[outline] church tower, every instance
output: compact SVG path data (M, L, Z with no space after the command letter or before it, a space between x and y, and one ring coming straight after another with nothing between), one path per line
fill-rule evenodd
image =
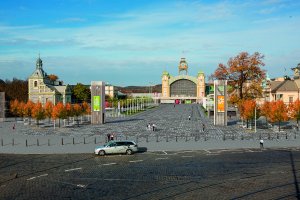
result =
M170 87L169 82L170 76L168 72L166 71L164 71L162 77L162 96L163 98L170 97Z

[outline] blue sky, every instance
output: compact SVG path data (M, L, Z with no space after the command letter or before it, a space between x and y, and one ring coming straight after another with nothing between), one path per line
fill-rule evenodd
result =
M288 0L234 1L154 0L53 0L49 1L27 0L0 1L0 79L10 79L15 78L26 79L35 70L35 63L39 52L44 64L44 70L49 74L55 74L67 84L83 83L88 85L93 80L101 80L119 86L161 84L161 73L166 70L173 75L178 75L178 64L181 57L186 57L189 64L189 75L196 75L201 69L208 76L215 70L219 63L227 63L228 59L235 56L240 52L246 51L252 54L257 51L265 55L265 69L271 77L278 77L284 74L292 75L290 68L295 67L300 61L300 1Z

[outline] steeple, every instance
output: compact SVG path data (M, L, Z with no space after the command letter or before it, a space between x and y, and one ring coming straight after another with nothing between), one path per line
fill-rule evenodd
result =
M39 56L36 62L36 69L42 69L43 64L41 58L40 57L40 53Z
M181 58L179 65L178 64L179 73L179 75L181 71L185 71L187 76L188 69L188 65L185 59L186 58Z

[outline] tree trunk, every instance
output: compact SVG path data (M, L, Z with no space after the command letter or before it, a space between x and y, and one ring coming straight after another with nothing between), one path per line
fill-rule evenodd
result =
M280 120L279 122L279 133L280 131Z

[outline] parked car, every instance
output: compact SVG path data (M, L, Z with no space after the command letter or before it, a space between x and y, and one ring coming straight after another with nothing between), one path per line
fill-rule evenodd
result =
M95 149L95 153L96 155L100 155L102 156L108 154L125 154L130 155L138 151L138 145L133 141L111 141L102 146L97 146Z

